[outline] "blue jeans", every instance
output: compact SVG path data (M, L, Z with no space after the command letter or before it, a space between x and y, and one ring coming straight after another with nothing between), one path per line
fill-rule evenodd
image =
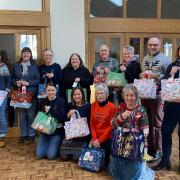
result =
M3 103L1 107L0 105L0 137L5 137L7 133L7 117L6 113L7 103L7 99L6 97Z
M33 100L32 102L32 106L28 109L18 108L19 119L20 121L21 136L23 137L28 136L30 137L35 136L35 131L31 126L34 120L36 115L37 101L38 100Z
M36 154L36 155L38 159L42 159L47 157L50 160L52 160L56 158L57 157L60 150L60 146L62 141L64 137L64 135L58 134L52 135L42 134L42 132L39 136L37 145Z

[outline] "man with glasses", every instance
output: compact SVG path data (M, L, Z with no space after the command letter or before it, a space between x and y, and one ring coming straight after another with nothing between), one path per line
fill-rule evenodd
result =
M158 94L156 99L144 99L143 98L142 103L145 107L147 111L149 122L149 135L148 139L149 149L149 154L153 156L154 158L149 162L155 162L159 159L161 158L161 126L163 118L163 106L162 101L159 96ZM149 54L144 57L143 62L142 69L141 78L155 79L156 83L157 83L157 87L160 87L160 81L163 77L165 73L166 69L170 62L170 61L166 55L160 52L161 44L161 40L157 37L150 37L148 41L147 46L149 53Z

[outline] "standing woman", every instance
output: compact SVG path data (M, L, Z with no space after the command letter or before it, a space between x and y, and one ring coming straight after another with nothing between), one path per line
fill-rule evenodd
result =
M56 129L54 133L50 135L46 134L40 133L38 140L36 152L36 155L38 159L49 158L47 159L52 160L56 158L58 154L60 147L62 141L64 137L64 130L63 125L64 127L65 113L65 101L63 98L59 97L56 96L57 90L56 86L52 83L48 83L46 87L47 98L43 99L42 100L40 105L39 106L39 110L43 112L51 114L54 118L58 119L58 124Z
M43 50L43 56L44 64L39 67L39 70L41 82L42 83L46 82L47 83L51 82L57 85L59 85L59 88L63 88L61 87L62 83L62 73L61 66L58 64L53 62L53 51L50 49L48 48Z
M77 110L82 118L87 118L87 121L90 128L90 110L91 106L89 102L86 102L84 92L82 88L77 86L78 87L73 88L71 95L71 98L72 102L68 104L67 111L67 120L70 120L71 116L76 112ZM74 162L77 162L79 158L80 153L83 147L87 145L89 142L91 138L91 137L89 134L88 136L79 138L77 138L70 140L64 140L62 145L61 148L60 155L62 160L65 161L72 159L73 159Z
M147 146L147 138L149 130L147 114L145 108L137 103L138 101L138 93L137 88L132 85L133 84L127 84L123 90L123 97L125 102L121 103L120 104L118 108L118 114L117 118L114 118L112 122L113 128L115 129L119 127L125 126L126 129L130 129L130 123L132 123L133 127L133 129L138 130L143 130L146 148ZM109 170L110 174L113 178L115 180L138 180L141 174L142 168L142 161L138 160L137 161L128 159L128 158L123 157L119 156L120 157L112 157L110 161ZM130 117L132 114L132 120ZM128 148L129 144L127 144ZM126 122L126 124L123 123Z
M104 84L100 84L98 85L97 85L95 90L96 100L91 106L91 114L90 125L92 136L92 143L94 147L99 148L103 148L105 151L105 165L108 165L110 153L111 140L112 132L112 127L111 122L116 112L116 108L115 105L108 101L109 90L107 86Z
M3 62L5 57L3 57L4 53L4 51L0 51L0 89L1 91L5 91L9 92L10 91L11 81L10 75L7 65ZM0 148L4 147L6 144L5 137L7 133L7 118L6 114L7 102L7 96L4 101L3 100L3 104L0 107Z
M82 60L79 54L75 53L73 53L70 57L68 64L66 66L63 70L63 89L64 93L63 94L65 95L67 89L72 89L72 86L74 82L75 82L79 83L81 87L86 89L87 93L87 101L90 102L90 85L92 84L93 80L93 79L89 71L84 65Z
M24 47L21 52L21 57L19 61L20 62L15 63L13 67L12 74L12 81L14 88L18 89L19 88L25 87L27 92L31 92L33 95L32 105L29 109L19 108L18 109L19 116L20 122L21 136L20 143L25 143L25 139L30 141L30 143L34 142L35 134L35 132L31 125L35 117L36 113L37 99L36 100L37 95L38 85L40 81L39 71L38 70L37 66L33 60L32 56L32 52L30 48L28 47Z
M164 170L170 170L171 168L171 163L170 159L172 148L172 135L175 128L178 123L179 127L178 131L179 141L179 174L180 172L180 101L178 102L165 102L164 105L164 117L161 129L162 135L162 158L160 162L157 166L153 167L153 170L157 171ZM180 45L177 49L176 54L176 61L170 64L167 68L164 78L167 79L172 76L174 76L174 78L180 78Z

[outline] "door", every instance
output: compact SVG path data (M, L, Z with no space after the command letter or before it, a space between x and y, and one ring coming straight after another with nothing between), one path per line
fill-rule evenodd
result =
M11 71L12 66L15 62L19 60L20 58L21 49L26 46L30 47L32 51L33 57L37 62L38 63L40 63L41 55L41 47L40 38L41 40L40 34L40 30L16 29L0 29L0 50L4 50L7 55L7 57L6 62L9 67L10 71ZM8 121L8 132L7 136L12 137L16 137L20 136L19 121L18 115L17 114L14 110L14 108L9 106L10 99L10 95L8 98L7 121Z

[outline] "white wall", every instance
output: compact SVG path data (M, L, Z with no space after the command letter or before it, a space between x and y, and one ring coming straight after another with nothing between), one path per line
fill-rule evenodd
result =
M84 0L52 0L50 1L51 23L51 45L54 52L54 61L60 63L61 66L64 67L68 61L70 56L73 52L75 52L79 53L85 63L85 32L84 11Z
M42 11L42 0L0 0L0 10L20 10L27 11L25 10L30 11Z

